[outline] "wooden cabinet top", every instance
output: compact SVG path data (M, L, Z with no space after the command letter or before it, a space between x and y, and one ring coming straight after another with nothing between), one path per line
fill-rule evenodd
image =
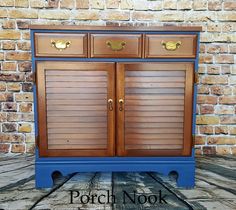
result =
M92 26L72 25L29 25L30 29L57 30L93 30L112 31L177 31L202 31L202 27L200 26L159 26L143 27L123 26Z

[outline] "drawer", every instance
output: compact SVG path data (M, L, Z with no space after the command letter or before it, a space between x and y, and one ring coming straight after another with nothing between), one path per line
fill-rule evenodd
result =
M187 58L193 58L196 56L197 36L195 35L162 35L164 34L158 35L152 35L150 34L145 36L145 57L148 58L163 58L168 57L172 58L175 57L182 58L180 57Z
M70 33L72 34L62 33L35 33L35 55L41 57L41 56L52 57L87 57L87 34L77 34Z
M141 57L142 47L142 34L91 34L91 57L107 57L118 58L116 57L125 58L139 58Z

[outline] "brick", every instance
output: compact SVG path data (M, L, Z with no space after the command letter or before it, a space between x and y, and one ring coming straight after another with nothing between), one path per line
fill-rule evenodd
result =
M15 100L18 102L32 102L33 100L33 94L31 93L16 93L15 96Z
M229 82L231 85L235 85L236 83L236 76L230 76L229 78Z
M104 9L105 5L105 4L104 0L90 0L90 5L92 9Z
M225 0L224 3L224 10L230 10L228 11L232 10L236 10L236 4L235 0Z
M208 63L206 64L210 63L213 63L213 55L207 54L200 54L199 57L199 63Z
M229 47L229 52L233 54L236 54L236 44L230 44Z
M12 102L13 100L13 94L11 93L0 93L0 102Z
M34 73L26 73L26 82L33 82L34 77L33 74Z
M215 12L211 11L206 12L204 11L195 11L194 13L191 11L187 11L185 15L185 21L196 22L207 22L211 21L213 22L217 20Z
M22 62L18 63L18 70L22 72L30 72L32 70L32 66L31 62L29 62L25 61L27 62Z
M6 55L6 60L20 60L18 61L25 60L31 60L31 56L30 52L17 52L13 51L15 52L7 52Z
M2 49L5 50L15 50L15 41L4 41L2 44Z
M236 137L232 137L226 136L228 137L217 136L213 136L215 137L208 137L207 139L207 143L210 144L216 144L220 145L231 144L236 144Z
M200 126L199 128L200 134L213 134L214 132L213 126Z
M164 0L163 4L163 8L169 10L167 9L176 10L177 8L177 1L173 0Z
M207 0L194 0L193 3L193 9L196 10L207 10Z
M195 136L195 145L204 145L206 141L206 137L204 136Z
M79 9L88 9L89 7L89 0L85 0L81 1L82 0L76 0L76 8Z
M188 0L181 0L179 1L178 2L178 9L181 10L191 10L192 8L192 6L193 2Z
M134 5L132 4L135 3L131 0L120 0L120 8L123 9L133 9Z
M229 155L230 153L230 147L222 146L219 147L218 145L216 152L216 154L221 155Z
M10 30L0 30L0 40L3 39L12 40L16 40L20 39L20 32L18 31L12 30L8 29Z
M47 2L47 4L48 2L47 7L54 8L58 8L59 4L59 0L48 0ZM81 1L81 0L80 1L82 2L83 1L85 0L83 0Z
M161 12L157 14L157 18L159 21L168 22L183 22L184 20L184 13L179 11L177 12L167 11L163 11L165 12Z
M231 147L232 154L235 155L236 155L236 146L232 146L234 147Z
M215 155L216 153L216 147L214 146L205 146L201 149L203 149L203 155Z
M26 153L33 154L35 153L35 144L30 143L32 144L29 143L27 144L26 145Z
M228 82L228 76L216 75L207 75L209 76L204 76L202 79L202 84L227 84Z
M5 9L0 8L0 18L6 18L8 15L8 11L9 10Z
M30 133L26 133L25 135L26 137L25 142L28 143L34 143L35 141L35 135Z
M199 49L200 47L199 52L201 53L205 53L206 49L206 45L204 44L200 44Z
M17 66L16 62L3 62L2 65L2 70L5 71L16 71L17 67Z
M25 92L32 92L33 90L33 84L31 83L23 83L22 86L22 91Z
M222 9L222 3L223 5L222 0L211 0L209 1L208 2L208 10L218 11Z
M102 13L101 16L103 20L129 20L130 18L130 13L128 12L112 11L110 11L108 12L106 11Z
M235 30L234 23L233 25L230 21L229 23L225 22L221 22L222 33L223 32L231 32L235 31Z
M214 112L214 106L212 105L201 105L200 108L200 113L203 114L213 114Z
M26 20L17 20L17 25L18 29L29 29L30 21Z
M7 83L7 90L13 92L17 92L21 91L21 83L17 83L13 82L15 83Z
M208 74L212 74L215 75L220 74L220 66L212 65L208 65L207 68L207 72Z
M236 96L221 96L219 99L219 103L222 104L236 104Z
M234 107L232 106L223 105L219 105L215 107L215 113L218 114L234 114Z
M46 7L46 1L44 0L29 0L30 6L32 8L42 8Z
M198 94L209 94L209 87L206 85L198 85L198 92L197 90Z
M217 104L217 97L216 96L212 96L198 95L197 99L197 103L200 104Z
M16 132L17 130L17 124L15 123L3 123L2 126L2 131L5 132Z
M224 116L220 117L220 123L223 124L236 124L236 116Z
M6 83L4 82L0 82L0 91L6 91Z
M0 52L0 62L1 60L4 60L4 52ZM1 68L1 65L0 65L0 68ZM2 64L0 63L0 64Z
M59 12L56 10L40 10L38 14L39 18L52 19L58 20L69 19L70 17L70 11L64 10L60 10L60 12Z
M11 151L13 153L24 153L25 151L25 145L23 144L12 144Z
M4 20L2 24L2 28L5 29L15 29L16 27L16 25L15 20Z
M0 112L0 122L4 122L7 121L7 113Z
M14 0L0 0L0 6L4 6L2 7L6 6L7 7L14 6Z
M197 116L196 119L196 124L200 125L204 125L204 124L208 125L213 124L219 124L219 117L217 116L205 116L201 115L203 116Z
M221 32L221 25L217 23L208 23L207 27L207 31L210 32Z
M211 85L210 90L211 94L218 95L231 95L232 91L232 88L229 86L214 86L216 85L212 86Z
M87 11L75 10L77 11L73 12L72 18L74 19L83 20L98 20L99 18L99 12L97 11Z
M4 102L2 106L4 107L2 107L3 111L10 112L16 112L17 110L17 103L11 102L6 102L5 104Z
M61 0L60 2L60 6L61 8L72 9L75 7L75 1L73 0Z
M4 153L8 153L10 148L10 144L0 144L0 152Z
M20 103L19 106L19 112L32 112L32 103Z
M20 41L22 42L18 42L17 45L18 50L27 51L31 50L31 46L30 41Z
M206 66L202 64L199 64L198 72L199 74L203 74L206 73Z
M25 139L23 134L19 134L5 133L1 133L0 136L0 142L5 142L3 143L8 142L10 143L11 142L19 143L24 142L24 138Z
M224 74L230 74L231 70L230 72L231 67L230 69L231 66L229 65L221 65L221 73Z
M227 11L228 12L217 12L217 19L220 21L228 21L226 22L232 21L232 22L236 21L236 14L235 12L231 12Z
M148 5L146 0L139 0L137 1L133 1L133 6L134 10L148 10Z
M30 133L32 130L31 124L27 123L20 123L18 127L18 132L23 133Z
M195 155L197 156L202 155L202 152L201 147L195 147Z
M216 55L215 58L216 63L224 63L233 64L234 62L234 57L235 56L226 54L222 54L220 55Z
M29 7L29 3L28 0L15 0L15 7Z
M15 18L15 19L19 18L24 19L29 19L27 18L33 19L38 18L38 15L37 10L29 9L12 9L14 10L10 10L9 13L9 18Z
M226 126L216 126L215 129L215 134L228 134L228 127Z
M119 8L119 0L106 0L106 8Z
M18 81L24 81L24 74L22 73L10 73L12 74L7 73L3 73L1 74L0 75L0 80L5 81L15 81L13 82Z
M30 113L25 113L19 114L21 113L16 113L10 112L12 113L8 113L7 116L7 121L12 122L20 122L18 121L33 122L34 120L34 115Z
M226 53L228 50L228 46L225 44L211 44L207 45L207 52L210 53L216 54L221 53Z
M236 127L230 127L230 134L232 135L236 135Z
M145 11L147 12L141 11L136 11L138 12L133 12L132 16L132 20L154 20L156 16L156 13L154 12L149 12Z

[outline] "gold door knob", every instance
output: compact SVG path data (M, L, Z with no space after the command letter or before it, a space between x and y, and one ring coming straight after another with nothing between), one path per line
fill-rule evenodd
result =
M126 43L125 41L112 41L108 40L106 43L107 47L111 48L111 50L116 51L120 51L125 47Z
M169 51L174 51L178 49L182 43L180 42L182 41L173 42L175 41L166 41L168 42L162 41L161 43L164 49L168 50Z
M123 99L119 99L118 103L119 101L119 110L122 111L123 111L124 101Z
M110 99L108 101L108 107L109 111L113 111L113 101L114 100Z
M60 51L64 50L70 46L71 45L71 41L65 40L58 40L54 41L56 40L51 40L51 46L55 48Z

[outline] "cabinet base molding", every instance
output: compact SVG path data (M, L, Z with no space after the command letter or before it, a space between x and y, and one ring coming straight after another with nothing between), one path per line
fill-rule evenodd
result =
M168 176L171 172L175 172L178 174L177 179L177 186L180 187L193 188L195 184L195 179L194 177L195 171L194 148L192 151L192 156L188 157L109 157L83 158L79 157L71 158L64 158L60 157L56 158L43 158L38 156L38 151L36 150L35 178L36 182L36 188L51 188L53 185L53 181L52 177L53 173L58 172L65 176L77 172L135 172L135 171L139 172L143 171L152 172L157 172Z

